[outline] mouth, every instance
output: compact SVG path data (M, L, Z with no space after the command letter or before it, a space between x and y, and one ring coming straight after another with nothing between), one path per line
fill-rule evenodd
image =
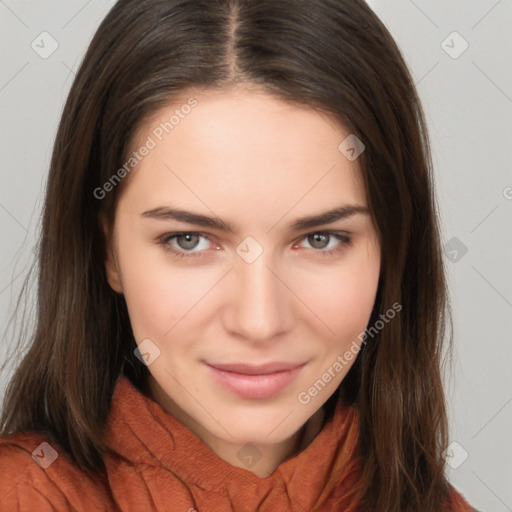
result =
M306 363L295 363L274 362L258 365L254 365L239 363L229 364L205 363L213 379L231 392L241 397L251 399L262 399L269 398L277 394L285 388L295 380Z

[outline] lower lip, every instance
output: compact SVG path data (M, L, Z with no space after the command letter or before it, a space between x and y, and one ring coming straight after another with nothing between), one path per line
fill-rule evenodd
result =
M269 398L278 393L292 382L297 377L304 365L288 370L262 375L250 375L220 370L210 365L206 365L212 373L213 378L235 394L244 398L253 399L264 399Z

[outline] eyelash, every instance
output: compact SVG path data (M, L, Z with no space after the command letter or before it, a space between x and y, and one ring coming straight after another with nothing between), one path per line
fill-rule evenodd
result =
M203 251L191 252L176 250L170 245L170 241L178 237L186 235L201 236L211 241L207 234L196 232L178 232L166 234L159 239L158 243L162 245L165 251L172 253L176 257L180 257L184 258L189 257L203 257ZM318 256L323 258L333 256L343 250L343 249L352 245L352 239L347 235L331 231L318 231L305 234L300 241L301 241L311 236L320 234L329 236L338 239L341 243L336 246L336 248L327 250L318 250L312 249Z

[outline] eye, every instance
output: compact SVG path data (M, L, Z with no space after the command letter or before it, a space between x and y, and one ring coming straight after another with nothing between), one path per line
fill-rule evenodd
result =
M315 256L326 257L331 256L341 251L352 244L352 239L345 234L328 231L323 232L316 232L305 235L304 240L308 242L314 248ZM338 242L329 247L329 241Z
M192 249L198 248L198 240L203 239L210 240L207 236L200 233L187 232L185 233L173 233L166 235L160 239L159 243L163 246L165 250L170 252L179 257L190 257L201 256L201 252L205 250L205 247L200 247L198 251L192 252ZM177 247L170 242L175 241L178 247Z
M211 242L211 239L206 235L202 233L192 232L167 233L157 241L165 250L178 257L199 257L204 256L204 252L208 247L208 242L201 247L201 239ZM327 257L336 254L352 244L351 238L345 234L341 233L327 231L323 232L314 232L306 235L300 240L304 240L311 244L313 252L320 257ZM331 246L325 241L338 242Z

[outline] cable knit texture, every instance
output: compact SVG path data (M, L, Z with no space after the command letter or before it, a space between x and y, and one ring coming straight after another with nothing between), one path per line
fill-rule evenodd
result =
M198 437L157 403L143 394L125 378L120 378L114 393L107 428L107 438L115 454L104 456L109 482L86 476L57 445L38 433L17 433L0 439L0 510L4 512L19 511L101 511L242 512L356 512L357 507L352 498L360 482L360 461L357 454L358 417L355 408L338 404L333 416L327 420L316 437L302 452L280 464L269 477L260 478L247 469L233 466L219 457ZM452 488L451 501L446 510L456 512L469 512L473 510L458 491Z

